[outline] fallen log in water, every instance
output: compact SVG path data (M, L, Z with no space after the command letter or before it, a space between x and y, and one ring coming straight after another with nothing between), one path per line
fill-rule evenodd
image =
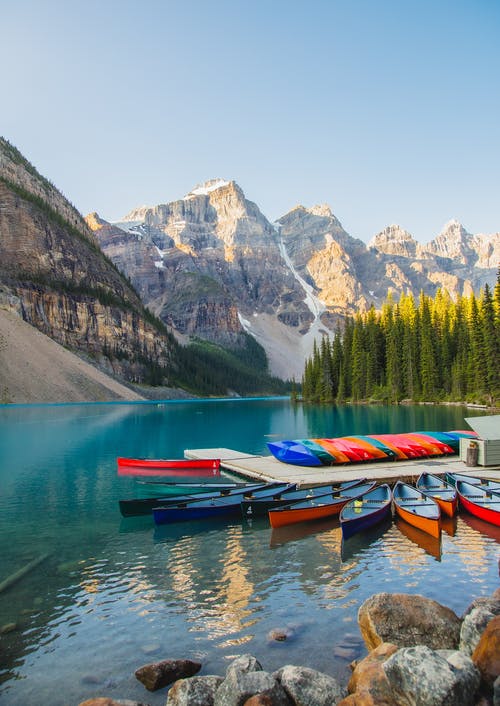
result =
M0 583L0 593L6 590L47 559L50 555L48 552L34 559L27 564L16 572L12 574Z

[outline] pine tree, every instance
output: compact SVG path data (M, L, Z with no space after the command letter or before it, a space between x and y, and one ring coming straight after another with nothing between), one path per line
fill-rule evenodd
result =
M466 306L466 301L461 297L455 305L451 336L453 343L453 354L451 368L451 384L450 389L453 398L459 400L465 400L469 389L469 381L468 372L470 352L471 346L470 342L469 329L467 325Z
M420 322L419 334L420 354L419 365L421 384L421 393L424 400L431 400L436 399L438 391L438 379L437 356L435 337L435 332L432 323L429 298L425 295L421 293L419 306Z
M357 316L354 326L351 349L351 391L353 400L358 401L365 398L366 388L366 353L364 349L364 331L361 316Z
M495 320L495 313L493 299L488 285L486 284L482 293L479 311L482 339L482 344L485 368L485 390L491 405L495 395L500 390L500 379L498 369L500 358L500 341L496 331Z
M388 391L390 400L397 402L402 398L403 389L402 380L402 372L403 368L402 361L403 326L401 320L398 307L396 307L391 315L387 317L385 333L386 347L386 375Z
M478 305L476 297L472 294L469 299L469 306L467 319L470 336L471 349L469 358L470 362L468 368L468 388L475 396L484 394L487 388L487 381L486 364L484 346L482 331Z

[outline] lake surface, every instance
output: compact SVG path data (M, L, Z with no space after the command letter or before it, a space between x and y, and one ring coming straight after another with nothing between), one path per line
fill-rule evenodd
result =
M134 671L143 664L166 658L193 658L203 662L202 674L223 674L229 661L240 654L253 653L268 672L290 663L313 667L348 682L351 661L367 654L357 626L357 611L365 599L379 591L419 593L443 603L460 615L475 597L489 595L499 586L498 566L500 530L461 512L455 524L447 523L439 542L398 521L342 543L338 520L271 530L267 521L193 522L155 528L150 517L122 519L117 500L142 494L133 478L117 477L116 456L181 457L186 448L226 447L257 454L267 454L266 442L274 439L423 430L467 429L464 418L485 413L457 407L301 407L282 399L221 400L134 404L0 406L0 583L37 558L41 562L0 596L0 702L4 706L28 706L46 701L54 706L75 705L96 695L141 700L155 706L166 703L166 688L151 694L134 678ZM287 630L290 639L279 643L268 638L273 629Z

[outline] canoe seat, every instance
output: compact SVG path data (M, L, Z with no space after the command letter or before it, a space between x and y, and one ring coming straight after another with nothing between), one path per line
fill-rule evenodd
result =
M417 502L415 503L405 503L406 507L421 507L424 505L430 506L429 505L431 504L427 503Z

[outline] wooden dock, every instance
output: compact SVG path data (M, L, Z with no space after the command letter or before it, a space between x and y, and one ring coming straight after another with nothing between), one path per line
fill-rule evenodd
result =
M208 449L187 449L183 452L186 458L194 459L221 458L221 468L226 472L246 479L295 483L300 487L305 487L347 481L362 477L369 479L392 484L399 479L411 482L416 480L421 473L425 471L438 475L450 472L500 480L500 466L490 467L469 467L456 456L447 456L407 460L391 460L328 466L306 467L283 463L271 455L254 455L227 448L210 448Z

